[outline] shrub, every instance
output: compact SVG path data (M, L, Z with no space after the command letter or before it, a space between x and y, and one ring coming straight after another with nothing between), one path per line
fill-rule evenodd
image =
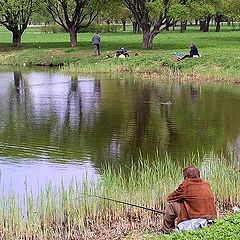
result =
M64 30L66 29L64 29L60 26L56 24L52 25L49 25L43 26L40 28L42 33L48 34L53 33L67 32Z
M117 25L102 25L94 23L87 28L81 30L81 32L94 32L105 33L109 33L118 32L121 28L121 26Z

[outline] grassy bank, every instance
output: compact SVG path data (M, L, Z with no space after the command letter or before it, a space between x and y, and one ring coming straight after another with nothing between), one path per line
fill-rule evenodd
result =
M148 212L138 208L133 208L122 204L118 204L95 197L93 196L100 196L149 207L156 209L163 209L165 204L166 197L182 180L182 166L169 158L167 155L165 159L160 159L157 155L152 164L150 159L140 159L140 164L127 170L121 169L115 170L107 166L98 182L94 182L87 178L85 182L81 187L74 181L70 186L57 188L51 185L47 186L39 192L39 196L36 198L31 194L31 190L26 190L26 195L24 199L21 199L13 193L7 197L2 191L0 214L0 239L16 239L20 238L31 239L113 239L113 236L123 237L133 230L149 230L153 231L159 229L161 222L161 215ZM240 179L239 174L233 159L228 161L222 157L220 158L210 154L205 156L203 160L197 157L186 160L184 165L195 164L200 168L203 178L207 179L211 183L217 202L219 212L227 211L234 205L240 202Z
M169 234L170 235L157 236L157 234L153 234L145 232L146 233L133 232L127 236L124 240L136 239L141 240L147 239L150 240L191 240L189 239L200 240L202 239L207 240L226 240L224 239L238 240L239 238L240 224L240 214L238 213L238 214L229 216L219 220L213 225L211 227L197 231L191 231L179 233Z
M97 57L93 56L92 44L91 41L92 33L83 33L79 34L79 45L76 49L69 48L69 36L67 33L47 34L43 34L39 28L29 28L23 36L23 41L21 49L17 50L11 48L11 34L4 29L0 27L1 36L0 49L0 59L2 64L31 65L52 65L65 64L64 71L87 73L99 72L103 73L108 72L119 72L146 73L158 73L163 74L178 70L185 74L185 78L192 79L200 79L204 77L211 80L227 80L238 81L240 74L240 65L239 61L240 51L239 43L240 37L238 31L232 31L230 27L224 26L222 32L216 34L213 30L208 33L199 32L197 28L191 27L187 32L182 34L177 31L171 31L162 33L157 36L154 42L154 47L150 50L145 50L141 47L142 35L134 34L130 32L120 33L102 33L102 55ZM187 59L181 62L177 62L173 56L173 52L188 52L190 43L194 43L199 47L202 57L198 59ZM113 56L116 50L123 46L130 51L131 58L127 59L115 59L105 57L108 55Z

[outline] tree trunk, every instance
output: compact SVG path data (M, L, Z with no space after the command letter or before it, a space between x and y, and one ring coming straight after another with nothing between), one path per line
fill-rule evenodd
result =
M221 26L220 21L217 21L216 24L216 32L220 32Z
M152 48L153 41L154 37L154 34L149 31L144 31L143 34L143 47L147 49Z
M123 28L123 32L127 31L126 30L126 20L122 20Z
M76 30L72 30L71 32L70 30L70 39L71 47L77 47L77 34Z
M137 23L136 22L132 22L133 29L133 33L137 33Z
M137 25L137 33L141 33L142 31L141 27L138 23Z
M229 17L227 20L227 25L230 26L231 24L231 19Z
M188 21L186 19L185 24L185 33L187 30L187 25Z
M187 21L181 21L181 27L180 32L182 33L186 32L186 29Z
M200 20L200 31L205 31L203 30L207 27L205 27L206 25L206 21L204 20Z
M216 32L220 32L221 26L221 16L217 15L215 19L216 25Z
M198 23L198 19L195 19L195 24L197 27Z
M19 31L15 31L14 33L13 31L13 37L12 41L13 47L15 47L19 48L21 43L21 35L22 35Z
M173 24L172 25L172 30L175 31L176 23L175 23ZM174 18L173 21L174 22L175 22Z
M170 26L170 22L167 18L166 23L166 31L169 31Z
M209 24L208 20L200 20L200 31L207 32L209 31Z
M211 17L207 17L206 24L206 28L204 32L209 32L210 25Z

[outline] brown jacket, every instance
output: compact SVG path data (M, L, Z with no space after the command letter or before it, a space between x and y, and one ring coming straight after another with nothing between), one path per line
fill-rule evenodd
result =
M213 194L208 183L200 178L196 179L192 179L188 178L183 181L176 190L169 195L167 201L170 202L179 202L181 207L180 213L177 219L177 223L190 219L199 218L211 219L215 219L217 216L214 200Z

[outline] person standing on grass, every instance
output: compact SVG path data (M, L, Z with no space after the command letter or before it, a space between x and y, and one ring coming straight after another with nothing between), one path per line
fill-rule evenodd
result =
M194 166L189 166L184 169L183 172L184 181L180 184L178 188L169 195L167 199L168 204L165 213L161 230L161 233L169 233L173 231L175 227L175 219L177 219L177 224L186 222L185 221L194 219L213 220L217 217L216 207L215 204L214 197L209 184L205 181L200 178L200 171Z
M193 44L191 44L190 50L189 54L186 55L181 58L177 58L178 61L182 60L186 58L199 57L200 57L200 55L197 47Z
M94 48L94 55L100 55L100 46L101 38L100 36L97 32L93 35L92 40Z

